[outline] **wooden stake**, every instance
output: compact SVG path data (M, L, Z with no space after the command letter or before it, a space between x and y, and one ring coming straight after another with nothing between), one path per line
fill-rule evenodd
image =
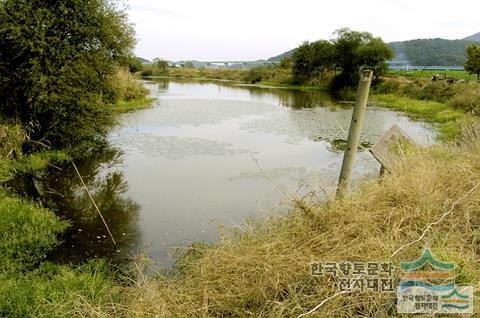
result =
M337 191L337 198L340 198L350 193L353 167L358 147L360 141L360 137L363 125L364 116L368 99L369 91L373 75L372 70L367 70L362 72L356 98L347 142L347 147L344 155Z

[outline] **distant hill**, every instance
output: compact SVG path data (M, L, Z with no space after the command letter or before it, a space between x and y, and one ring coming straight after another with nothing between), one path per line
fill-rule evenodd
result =
M468 37L464 38L463 40L478 42L480 42L480 32L478 33L477 33Z
M461 66L465 64L466 58L465 48L469 43L476 42L480 42L480 33L478 33L460 40L448 40L439 38L431 39L420 39L405 41L387 43L395 51L395 57L393 62L401 62L409 65L426 66ZM268 59L270 61L279 61L285 57L293 55L294 49Z
M289 51L288 51L276 56L270 58L267 60L273 62L277 61L281 61L283 58L288 57L292 55L294 51L294 49L293 49Z
M149 60L145 59L141 57L137 57L138 60L143 64L153 64L153 62Z
M395 51L395 60L403 60L407 64L421 66L437 66L441 65L446 66L457 66L464 65L466 61L466 56L465 47L473 41L463 40L449 40L437 38L435 39L421 39L389 43L389 46Z

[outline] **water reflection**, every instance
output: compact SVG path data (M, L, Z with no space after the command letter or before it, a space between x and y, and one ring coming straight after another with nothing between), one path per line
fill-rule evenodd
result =
M108 223L110 229L117 243L117 247L113 243L105 227L81 183L72 165L67 165L60 168L50 168L48 172L39 176L23 176L23 180L29 179L33 181L35 191L31 192L33 187L20 189L19 185L26 182L17 183L17 190L31 194L35 193L37 198L56 211L57 215L70 221L73 226L60 238L65 242L49 257L53 260L64 263L78 263L93 258L106 258L118 263L123 261L141 242L140 231L138 227L138 218L140 206L124 194L129 190L123 172L114 169L120 162L121 153L114 149L108 149L95 153L78 163L77 167L101 212Z
M164 79L156 79L155 82L147 81L142 82L150 88L157 97L162 96L162 98L212 98L221 99L251 101L253 100L282 106L294 109L298 109L311 108L321 106L335 106L335 105L328 93L321 90L299 90L284 88L267 87L247 85L239 85L226 82L198 81L192 86L192 81L182 80L177 80L173 81ZM169 89L171 83L173 83L173 89Z

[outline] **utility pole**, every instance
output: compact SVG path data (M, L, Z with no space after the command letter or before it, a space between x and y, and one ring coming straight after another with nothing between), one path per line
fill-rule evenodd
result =
M347 147L345 151L336 194L338 199L349 194L351 189L352 173L356 155L360 140L361 133L363 125L364 116L368 99L369 91L373 75L372 70L366 70L362 72L359 84L355 103L350 127L347 142Z

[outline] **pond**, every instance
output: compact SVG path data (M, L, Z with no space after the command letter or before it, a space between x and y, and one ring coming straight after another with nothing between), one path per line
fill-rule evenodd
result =
M321 199L323 191L334 191L343 157L343 150L351 117L351 107L337 105L323 92L232 85L221 83L159 80L143 82L156 100L152 108L123 115L118 126L109 136L110 148L79 163L79 169L118 242L115 248L72 168L55 169L33 183L43 201L52 203L62 216L72 221L73 226L65 235L64 242L52 257L57 260L76 263L95 256L122 260L144 248L161 266L169 267L173 261L172 253L176 248L188 246L194 242L213 242L219 238L219 226L235 226L252 217L257 218L288 211L289 203L283 191ZM378 175L379 165L365 149L372 145L391 125L396 124L419 143L425 145L434 143L436 130L428 124L413 121L400 113L369 106L366 115L362 138L362 145L355 164L355 181Z

